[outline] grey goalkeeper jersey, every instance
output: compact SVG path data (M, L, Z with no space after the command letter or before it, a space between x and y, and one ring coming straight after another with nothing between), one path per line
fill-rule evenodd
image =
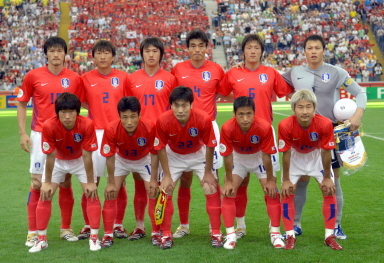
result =
M337 123L333 113L333 108L336 101L340 99L340 89L343 88L356 97L357 107L365 109L367 100L366 94L365 90L356 83L350 76L346 70L326 63L323 63L318 69L314 70L305 65L294 67L282 75L285 80L291 85L293 86L295 91L305 89L312 90L315 94L317 98L317 113L330 119L333 123Z

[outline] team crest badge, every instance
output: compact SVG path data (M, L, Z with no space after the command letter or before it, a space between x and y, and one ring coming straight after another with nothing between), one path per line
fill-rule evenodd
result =
M311 141L317 141L319 137L317 133L315 132L311 132L309 135Z
M61 80L61 84L64 89L65 89L69 88L70 84L70 80L68 78L64 78L62 79Z
M155 83L155 88L160 91L161 90L164 88L164 81L160 80L157 80Z
M325 83L329 82L331 78L329 73L323 73L322 76L322 81Z
M137 139L137 142L139 146L145 146L146 144L146 139L142 137L141 137Z
M116 88L117 87L119 86L119 78L115 77L111 78L111 85Z
M205 81L209 81L211 78L211 73L209 71L206 71L202 72L202 79Z
M262 83L266 83L268 80L268 76L265 74L260 74L259 77L259 81Z
M189 129L189 132L190 136L195 137L198 135L198 129L193 127Z
M256 144L259 142L259 137L255 135L252 135L250 138L251 143Z
M76 142L80 142L82 139L82 135L77 133L75 133L74 136L74 141Z

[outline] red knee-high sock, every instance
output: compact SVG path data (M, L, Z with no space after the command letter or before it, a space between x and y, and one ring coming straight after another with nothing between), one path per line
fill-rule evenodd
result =
M216 193L208 195L206 195L206 209L209 216L211 228L212 230L212 235L221 234L220 230L221 220L220 218L221 214L221 199L220 195L217 191Z
M282 212L284 227L285 231L289 231L294 229L294 221L295 211L295 207L294 203L295 195L289 195L287 198L283 197L282 200Z
M147 204L148 200L147 193L145 187L144 181L141 181L135 180L135 186L134 205L135 215L136 221L144 221L144 217Z
M72 214L74 204L74 200L72 188L67 188L59 187L59 196L58 200L61 211L61 217L62 221L61 225L61 229L67 229L71 228L71 224Z
M35 231L37 230L36 225L36 210L40 196L40 191L34 190L31 186L27 202L28 221L28 225L29 231Z
M155 218L154 213L157 199L153 199L149 198L148 211L149 217L151 221L152 228L152 232L155 233L159 233L160 231L160 225L156 225L155 220Z
M87 213L87 199L84 193L82 195L81 204L83 216L85 224L85 225L89 225L89 221Z
M51 216L52 208L52 201L45 201L39 200L38 203L36 210L36 224L37 230L43 230L47 229L49 221Z
M329 229L333 229L335 225L336 219L336 196L322 196L324 197L323 206L323 213L325 225L325 228Z
M112 234L113 232L113 226L115 221L117 209L117 201L116 199L114 200L105 200L102 212L104 229L104 234Z
M125 186L122 186L119 191L117 198L117 213L116 215L115 224L122 224L124 218L127 205L128 198L126 188Z
M174 211L174 207L172 197L170 194L168 197L167 195L167 200L163 222L161 225L161 228L163 232L163 236L167 236L171 237L172 235L171 231L172 219Z
M224 222L224 224L226 228L233 227L234 225L235 216L236 212L236 206L235 202L236 198L234 197L225 197L223 198L222 207L222 214Z
M87 198L87 213L89 220L91 230L92 229L99 229L100 227L101 208L100 201L97 199Z
M280 194L278 193L275 198L272 198L266 195L265 196L265 200L267 208L267 212L271 222L271 226L274 227L279 227L280 225L281 211Z
M237 193L235 202L236 204L236 217L244 217L245 215L247 203L248 201L247 190L248 184L247 186L243 186L239 187Z
M191 189L189 188L185 188L179 187L178 194L178 200L177 198L179 212L180 224L189 224L189 213L191 197Z

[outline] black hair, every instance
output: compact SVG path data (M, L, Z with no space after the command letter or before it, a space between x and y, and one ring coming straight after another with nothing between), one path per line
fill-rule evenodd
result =
M244 107L251 107L254 112L255 112L255 105L254 101L251 97L245 96L240 96L234 100L233 109L234 107L234 113L236 113L239 108Z
M117 108L119 115L123 112L129 110L133 112L137 112L139 116L141 111L141 106L140 102L136 97L132 96L124 96L118 103Z
M244 54L244 50L247 43L250 42L256 41L260 46L261 48L261 55L263 55L265 47L264 42L264 41L259 35L255 34L249 34L242 40L241 49L242 47L242 51Z
M159 63L160 63L163 57L164 53L164 46L163 42L160 38L156 37L148 37L141 42L140 47L140 54L143 59L144 48L145 49L151 46L151 45L160 50L160 58Z
M326 45L325 41L322 36L318 35L311 35L307 37L304 41L304 50L306 47L306 45L308 41L320 41L322 45L322 46L324 50Z
M95 52L102 51L107 51L111 52L113 57L115 57L116 53L116 49L114 45L109 41L105 40L100 40L93 46L92 51L92 56L94 57Z
M78 116L80 113L81 103L79 98L76 95L69 92L63 92L65 93L61 93L57 98L55 102L55 111L58 116L60 110L76 110Z
M173 102L174 102L179 100L189 102L191 105L194 100L194 97L193 92L191 89L191 88L184 86L179 86L172 90L172 91L169 97L169 102L172 106Z
M67 54L67 45L64 39L60 37L49 37L45 42L43 46L44 54L47 55L48 49L52 47L59 47L64 49L65 54Z
M208 45L209 40L206 33L200 29L197 29L190 31L187 36L186 39L187 48L189 48L190 44L190 41L194 39L202 40L205 44L206 48Z

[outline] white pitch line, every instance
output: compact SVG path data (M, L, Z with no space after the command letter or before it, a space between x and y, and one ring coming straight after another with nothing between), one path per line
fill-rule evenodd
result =
M384 141L384 138L379 137L371 135L364 133L363 137L367 137L379 140ZM273 114L275 114L285 116L292 116L290 115L289 115L277 112L273 112Z

